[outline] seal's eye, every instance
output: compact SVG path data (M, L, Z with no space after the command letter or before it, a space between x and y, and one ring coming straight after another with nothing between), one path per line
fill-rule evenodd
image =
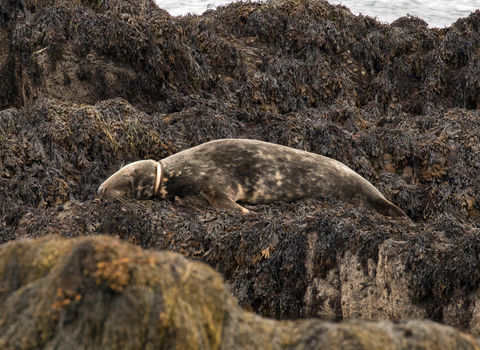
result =
M128 175L123 175L123 178L130 178L130 176Z

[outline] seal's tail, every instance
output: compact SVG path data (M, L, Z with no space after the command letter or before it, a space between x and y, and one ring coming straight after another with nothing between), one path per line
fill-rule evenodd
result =
M392 203L390 201L391 206L389 210L390 211L390 215L388 216L397 217L403 217L408 218L408 217L402 210Z
M403 217L408 218L408 216L398 207L394 204L387 200L388 199L382 198L384 199L375 201L373 206L376 211L385 216L396 217Z

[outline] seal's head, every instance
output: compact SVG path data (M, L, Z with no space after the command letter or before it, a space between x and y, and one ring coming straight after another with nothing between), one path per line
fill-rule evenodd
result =
M102 183L97 191L99 195L112 200L118 200L123 201L129 199L148 199L153 197L157 194L160 187L160 181L162 177L162 169L160 163L153 160L143 160L128 164L110 177L103 183Z

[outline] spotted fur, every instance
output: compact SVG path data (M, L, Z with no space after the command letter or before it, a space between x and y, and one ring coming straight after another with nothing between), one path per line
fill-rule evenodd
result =
M406 216L399 208L390 202L368 181L342 163L327 157L275 144L252 140L234 139L225 139L206 143L178 153L159 161L162 166L160 188L157 196L165 198L171 194L182 198L188 195L202 195L207 198L212 206L223 209L230 209L248 213L249 211L237 203L256 204L278 201L292 201L306 197L328 196L371 209L388 216ZM154 190L156 161L146 160L129 164L113 175L99 187L99 193L108 196L108 193L121 193L122 198L133 197L137 199L146 199L154 197ZM129 186L121 185L120 177L127 171L136 175Z

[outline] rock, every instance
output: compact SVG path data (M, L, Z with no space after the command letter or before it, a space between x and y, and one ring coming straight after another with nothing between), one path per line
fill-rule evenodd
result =
M406 15L388 26L369 17L355 16L346 8L321 1L293 0L256 3L237 2L194 16L172 17L150 1L136 2L112 0L95 3L88 1L0 1L0 243L55 234L71 237L105 234L116 236L146 248L171 250L208 263L223 274L229 288L243 307L264 316L282 319L317 317L380 319L426 318L455 326L469 332L480 332L478 293L479 282L480 158L479 72L480 10L444 29L429 29L421 19ZM343 162L373 183L384 195L408 214L413 221L396 221L326 198L252 207L257 217L241 217L233 213L219 212L204 203L174 198L162 202L104 203L93 199L98 185L124 163L145 158L159 159L200 143L227 137L261 139L329 156Z
M186 349L345 349L480 349L477 339L452 328L428 321L377 322L373 323L359 320L336 324L318 320L276 321L263 318L241 309L224 286L220 275L205 264L189 260L176 253L149 251L107 236L69 239L52 236L40 239L12 242L0 248L0 272L2 288L0 292L0 347L7 349L68 348L137 349L172 347Z

